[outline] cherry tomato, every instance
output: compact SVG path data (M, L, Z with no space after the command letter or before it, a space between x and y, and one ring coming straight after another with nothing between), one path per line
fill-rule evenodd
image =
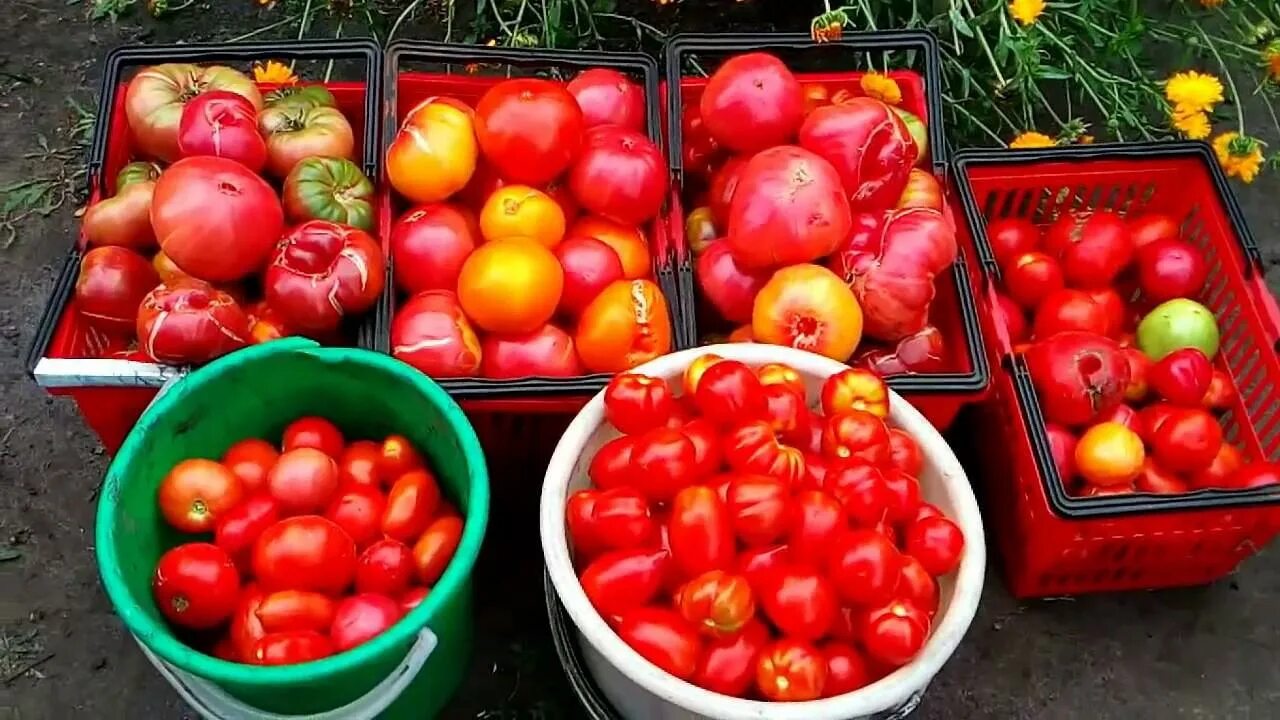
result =
M920 501L920 489L918 481L910 475L895 468L886 471L883 475L889 493L890 501L887 506L886 519L891 522L903 522L912 518Z
M426 469L418 469L405 474L395 481L387 497L386 507L381 519L381 530L386 536L408 544L416 541L431 522L440 503L440 490L433 476Z
M404 543L391 539L383 539L368 546L358 558L355 576L355 588L357 593L372 593L396 597L407 592L416 572L412 551Z
M415 608L429 596L429 588L421 587L415 587L406 592L401 598L401 607L406 615Z
M728 637L710 640L701 656L691 682L710 691L737 697L743 697L751 687L755 677L755 659L769 642L769 632L760 621L752 619L738 633Z
M827 664L822 654L809 644L792 638L784 638L773 643L760 652L756 664L756 684L759 691L766 699L777 702L796 702L813 700L822 697L826 678Z
M1227 481L1227 486L1231 488L1246 489L1280 484L1280 466L1270 462L1254 462L1245 465L1230 476Z
M895 593L901 598L910 601L913 605L932 617L939 607L939 589L937 583L933 577L915 557L903 554L900 574Z
M404 614L401 604L386 596L370 593L361 593L344 599L337 605L329 634L337 651L341 652L366 642L394 625Z
M901 554L888 538L876 531L861 529L841 534L832 546L828 558L828 574L835 589L842 600L851 604L864 605L884 602L891 598L896 589L903 561Z
M918 560L922 566L934 576L946 575L959 565L964 546L964 535L956 524L943 517L935 517L913 523L908 527L905 540L907 553Z
M354 540L358 549L362 550L381 538L381 522L386 506L386 499L376 486L354 484L348 486L335 497L325 513L325 517L337 524Z
M704 486L691 486L677 493L671 504L670 517L667 524L674 566L680 578L691 578L709 570L718 569L728 570L733 567L735 548L730 511L714 489Z
M379 463L379 474L384 482L392 482L411 470L416 470L423 466L422 458L407 438L400 435L389 435L381 445L381 457Z
M623 373L615 376L607 385L604 392L605 418L622 433L629 434L639 434L664 425L669 415L675 410L676 402L666 382L661 379L635 373Z
M630 549L638 547L652 539L656 533L656 526L652 517L648 500L633 488L621 487L602 491L584 490L573 493L566 506L567 523L575 551L589 557L608 550Z
M890 504L896 500L881 470L862 460L852 460L838 465L829 472L825 480L825 490L840 503L852 522L856 525L867 527L875 525L888 516Z
M843 460L858 457L877 466L889 465L891 455L888 429L880 418L868 412L856 410L827 415L827 421L822 440L822 451L827 457Z
M867 612L862 631L862 646L873 660L895 667L908 663L921 651L928 637L930 622L926 614L906 601L895 600Z
M923 468L923 457L918 445L912 437L904 431L896 428L889 429L890 459L891 464L899 470L913 477L918 477Z
M427 586L434 585L444 573L452 559L459 545L464 526L462 520L456 517L440 517L431 522L413 547L413 558L418 581Z
M755 614L755 600L750 586L745 577L718 570L711 570L696 577L684 584L676 594L674 604L684 619L698 628L701 633L712 638L719 638L736 634Z
M826 661L826 678L822 693L822 697L831 697L854 691L869 684L872 678L866 662L856 649L850 645L838 642L830 642L822 647L821 651Z
M309 591L285 590L267 594L259 603L256 614L263 629L266 633L309 630L320 632L327 632L333 619L336 605L332 599L324 594Z
M256 584L251 583L242 589L237 599L235 608L230 619L229 636L236 651L238 662L251 662L253 655L253 648L256 642L266 634L256 613L265 595Z
M254 548L252 562L254 576L266 592L291 589L312 590L328 594L340 594L350 585L354 577L357 557L355 543L338 525L320 516L299 516L285 519L270 527L261 535Z
M282 447L285 452L299 448L313 448L322 451L331 458L336 459L341 456L345 445L345 440L340 430L332 423L322 418L311 416L294 421L286 427L283 434Z
M236 443L223 454L222 464L241 480L246 494L252 494L265 489L267 474L280 455L275 447L266 441L256 438L250 438Z
M606 489L630 485L632 474L632 456L637 439L630 436L623 436L608 441L597 451L588 468L588 476L596 487Z
M746 578L757 596L761 593L771 575L780 571L790 563L790 553L787 545L774 545L766 547L754 548L743 551L738 557L736 565L736 572Z
M371 441L362 440L351 443L342 453L338 462L340 482L344 485L362 485L380 489L382 482L380 469L383 455L381 446Z
M769 363L757 368L756 373L763 386L779 385L790 389L800 396L803 402L807 395L807 389L803 378L798 371L788 365L780 363Z
M607 553L593 561L581 574L580 579L584 592L598 612L607 619L617 617L646 604L655 597L662 588L669 570L671 556L665 549L650 549L619 550Z
M765 580L760 600L767 617L783 634L802 640L816 641L828 633L835 622L838 607L835 591L827 577L811 569L799 567L790 567L773 574Z
M740 474L734 476L727 489L726 501L732 521L733 529L739 539L747 546L758 546L773 543L786 534L792 508L790 491L787 485L778 479L769 476Z
M299 664L324 658L334 654L335 648L330 638L315 631L301 631L268 634L257 640L251 649L248 657L251 664L270 666Z
M215 527L215 544L228 553L237 563L238 567L247 569L247 563L254 544L265 530L276 523L280 518L277 503L267 494L258 494L250 497L222 516Z
M188 543L169 550L159 559L152 580L152 591L157 607L166 619L178 626L195 629L206 629L216 627L228 619L236 608L240 584L239 575L231 558L224 550L210 543Z
M768 422L760 419L738 425L726 434L724 440L724 454L728 465L738 472L767 475L779 479L789 487L797 486L805 477L804 456L800 450L782 443Z
M281 513L286 516L318 513L323 511L332 499L339 486L339 473L337 464L332 457L320 450L310 447L299 447L283 453L268 475L268 490L279 505Z
M669 500L679 491L695 480L695 467L697 463L697 451L691 440L680 431L659 427L637 437L630 455L631 465L630 482L653 502L664 502Z
M738 361L724 360L714 363L703 371L694 393L694 400L702 415L722 427L737 425L746 421L764 417L766 413L766 402L762 384L757 376L744 364Z
M204 533L212 531L220 517L229 512L240 502L244 492L242 481L228 469L216 461L198 458L185 460L174 466L162 481L158 492L157 501L161 514L170 526L185 533Z
M870 370L863 368L849 368L826 378L821 388L820 396L823 413L829 415L855 410L867 412L880 418L887 418L889 411L889 396L888 386L880 376Z
M719 469L723 461L723 450L720 436L715 426L709 421L704 418L697 418L682 424L678 429L693 443L695 454L693 474L695 481L714 475Z
M1208 467L1216 456L1223 441L1222 428L1211 414L1201 408L1178 408L1168 418L1152 431L1150 444L1153 455L1160 465L1174 472L1194 473Z
M696 630L675 612L664 608L650 607L638 607L623 615L617 630L619 636L640 655L659 668L680 679L690 679L697 670L702 648L702 643Z
M828 493L818 490L807 490L796 493L790 527L787 537L790 558L796 563L803 563L815 568L821 568L834 540L847 526L847 517L841 504Z

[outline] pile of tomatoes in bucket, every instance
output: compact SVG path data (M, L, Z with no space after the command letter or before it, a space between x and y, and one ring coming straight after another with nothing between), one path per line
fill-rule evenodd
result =
M445 571L459 544L464 522L456 509L442 495L435 478L406 438L394 434L379 442L360 440L347 444L338 428L320 417L304 417L286 427L281 452L263 439L246 439L232 446L220 461L190 458L173 467L159 486L157 502L164 521L179 532L214 537L182 544L167 551L158 562L152 581L153 596L160 613L192 644L228 661L262 665L298 664L345 651L377 636L419 604Z
M334 341L345 318L371 309L383 289L385 268L381 246L369 233L373 228L373 185L354 162L355 134L332 94L322 86L285 86L264 96L253 79L230 67L173 63L144 68L129 81L124 107L135 160L119 172L113 194L87 209L81 230L87 243L74 293L75 306L85 323L110 337L107 356L180 365L203 363L244 346L294 334Z
M831 95L821 83L802 83L779 58L765 53L751 53L728 58L709 78L698 102L683 117L684 167L691 180L705 179L705 192L690 193L695 206L686 221L686 236L696 259L695 275L705 300L723 320L735 327L728 340L788 345L846 362L855 357L884 374L938 370L945 352L941 333L928 320L935 293L935 278L950 267L956 256L955 228L936 177L918 166L927 160L927 130L921 118L895 105L904 99L894 79L877 73L870 76L891 89L880 94L894 104L843 89ZM876 344L859 345L865 336Z
M678 398L664 380L631 373L616 376L604 391L605 418L624 434L602 445L591 460L588 473L594 487L574 492L567 501L567 528L584 593L598 612L638 654L673 676L718 693L776 701L802 701L851 693L912 660L925 647L939 603L938 577L952 572L961 560L965 539L959 527L922 498L918 478L925 462L912 436L887 425L889 395L883 380L866 369L848 369L829 378L820 389L821 413L808 409L803 379L789 365L771 364L756 369L709 354L696 359L683 376L684 394Z
M1178 494L1205 489L1241 489L1280 483L1280 467L1266 461L1248 462L1240 450L1227 439L1217 414L1232 408L1238 399L1230 375L1213 366L1221 342L1217 322L1211 310L1196 301L1210 270L1201 249L1181 238L1177 222L1164 214L1150 214L1127 219L1108 210L1065 212L1043 232L1027 219L1002 219L988 222L987 238L1001 267L1005 294L999 297L999 311L1015 349L1024 350L1029 373L1037 391L1057 471L1070 494L1091 496L1135 493Z
M672 332L667 300L652 279L652 259L644 228L657 217L666 200L668 172L663 155L646 131L646 100L641 87L619 71L599 68L586 70L567 84L536 78L509 79L492 85L473 107L454 97L429 97L409 111L387 152L387 174L398 195L414 204L395 223L390 236L395 282L408 299L398 305L391 330L393 355L433 377L564 377L626 370L670 351Z

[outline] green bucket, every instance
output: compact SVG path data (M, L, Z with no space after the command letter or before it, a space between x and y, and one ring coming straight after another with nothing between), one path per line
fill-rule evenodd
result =
M107 472L97 516L96 541L99 568L107 594L142 649L183 698L207 719L230 720L301 716L347 720L434 717L443 707L465 675L472 644L471 577L489 517L489 487L485 461L474 431L456 403L433 381L391 357L363 350L322 348L305 339L285 339L242 350L190 373L161 392L126 439ZM329 658L299 665L264 667L230 663L194 650L173 635L156 609L150 591L151 575L162 552L184 540L161 521L155 501L157 487L169 468L186 457L218 458L236 441L253 436L278 440L287 423L305 414L332 419L350 438L380 438L396 432L405 435L427 456L448 497L456 502L467 521L455 558L425 601L389 630L356 648Z

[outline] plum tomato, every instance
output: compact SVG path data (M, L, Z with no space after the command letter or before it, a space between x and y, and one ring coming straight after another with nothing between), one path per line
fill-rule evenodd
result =
M358 485L379 489L383 483L379 468L382 452L380 445L369 440L359 440L352 443L346 447L338 458L340 485Z
M581 490L571 495L566 505L566 520L575 551L589 557L603 551L629 549L641 546L656 535L656 527L648 500L632 487L617 487L606 490Z
M803 378L795 368L782 363L768 363L757 368L756 373L763 386L778 385L789 388L803 399L807 396L807 389Z
M309 590L335 595L346 590L354 578L357 555L355 543L338 525L320 516L304 515L285 519L268 528L259 538L254 548L252 561L253 575L266 592L288 589Z
M381 522L386 506L386 498L377 486L350 485L340 490L329 505L323 516L339 525L355 542L359 551L381 539Z
M792 563L813 568L822 568L832 543L847 526L847 517L841 504L831 494L818 490L803 490L795 495L792 504L794 508L790 515L786 538L787 558Z
M724 436L724 453L727 464L733 469L740 472L768 475L783 481L789 487L794 487L803 481L805 474L803 453L799 449L783 444L769 423L762 420L743 423L732 429Z
M1280 467L1276 463L1261 461L1247 464L1240 468L1227 479L1227 486L1234 489L1244 489L1268 486L1280 484Z
M696 479L697 451L692 441L683 432L664 427L657 427L635 438L629 454L629 467L626 472L629 482L653 502L667 502L681 489L689 485Z
M871 682L872 676L865 660L857 650L851 645L839 642L829 642L820 648L826 663L826 677L822 697L832 697L851 692L867 685Z
M358 558L355 576L355 589L357 593L374 593L394 597L398 597L407 592L414 579L415 571L413 554L408 546L396 540L384 539L367 546Z
M702 648L702 642L696 630L677 613L669 609L656 607L637 607L623 615L617 627L618 636L642 657L662 670L680 679L690 679L697 670Z
M917 560L928 572L936 577L949 573L959 565L964 546L964 536L957 524L944 517L934 517L911 523L907 528L905 540L906 552Z
M335 460L342 455L345 444L344 435L334 424L323 418L310 416L298 419L288 425L283 432L282 448L284 452L304 447L317 449Z
M765 419L778 436L788 438L802 435L807 436L807 425L811 414L805 406L804 397L796 393L790 388L780 385L764 386L763 391L766 403Z
M633 472L632 458L637 442L637 438L630 436L622 436L611 440L602 445L592 458L588 468L588 476L596 487L604 489L626 486L632 484ZM650 455L654 454L654 449L649 449Z
M885 519L895 499L882 471L861 459L837 462L825 478L825 490L841 504L853 525L870 528Z
M279 506L283 516L320 513L327 508L340 483L338 467L333 457L314 447L298 447L284 452L268 474L268 490Z
M848 368L827 378L821 387L820 396L823 414L830 415L855 410L864 411L883 419L887 417L889 412L889 398L887 385L882 378L873 372L864 368Z
M259 604L255 612L263 629L267 633L310 630L318 632L328 632L337 604L327 595L311 591L284 590L266 594Z
M1033 330L1035 338L1047 338L1057 333L1072 330L1108 335L1109 321L1105 310L1095 302L1090 295L1082 291L1073 289L1061 289L1044 296L1036 309L1033 324Z
M418 582L427 586L435 585L447 569L460 543L464 527L463 521L455 516L441 516L432 521L414 544L412 552Z
M672 327L666 298L656 283L646 279L615 281L606 286L584 309L576 327L574 341L583 365L593 372L623 372L669 352L672 346Z
M1134 482L1134 489L1138 492L1158 494L1179 494L1189 492L1188 484L1176 475L1159 466L1154 458L1148 457L1144 460L1142 469ZM1224 444L1224 448L1230 446Z
M911 555L903 555L901 569L895 594L899 597L908 601L931 617L935 614L939 606L939 588L937 582L920 560Z
M1080 438L1075 448L1074 457L1076 468L1085 481L1093 485L1106 487L1127 485L1133 481L1141 471L1145 453L1143 443L1139 435L1126 426L1116 422L1101 422L1090 427Z
M761 381L750 368L738 361L724 360L713 363L703 370L694 390L694 402L702 415L718 425L726 427L765 417L766 412L766 402Z
M280 517L277 502L265 492L248 497L233 507L219 518L214 530L215 544L224 550L236 561L239 568L248 569L251 552L257 540L266 529L276 523Z
M188 543L171 549L162 555L156 566L151 583L153 597L162 615L171 622L181 627L193 629L208 629L220 625L230 617L236 608L240 586L240 577L230 556L220 548L210 543Z
M1054 258L1043 252L1034 251L1020 254L1015 256L1002 266L1006 292L1016 303L1029 310L1034 310L1045 297L1065 287L1065 282L1060 265Z
M400 620L404 612L400 604L387 596L370 593L362 593L345 598L337 606L329 633L336 651L341 652L357 646L384 632Z
M905 601L895 600L882 606L869 610L866 614L861 636L861 644L872 660L894 667L904 665L916 657L927 641L931 623L926 613Z
M863 334L863 313L857 298L847 284L833 272L819 265L797 264L778 269L760 290L753 305L750 329L755 342L792 347L822 355L845 363L857 348Z
M475 120L475 133L485 160L493 165L504 180L538 186L553 180L569 167L580 151L585 126L583 114L573 96L564 86L541 78L516 78L497 83L489 88L476 105Z
M1038 249L1040 242L1040 230L1034 223L1025 219L1012 217L992 220L986 224L986 237L997 264L1003 267L1013 258L1025 253L1032 252Z
M693 444L695 452L693 473L696 480L709 477L717 472L722 464L724 452L721 438L715 426L709 421L704 418L697 418L681 425L679 429Z
M256 640L247 657L250 664L269 666L297 664L321 659L333 655L336 650L329 636L310 630L267 634Z
M789 566L791 562L789 550L787 545L775 545L766 547L750 548L740 553L735 564L735 572L746 578L758 598L770 576Z
M1186 407L1197 407L1201 406L1213 377L1213 369L1209 359L1199 348L1187 347L1171 352L1152 365L1147 373L1147 379L1151 388L1157 395L1175 405Z
M1153 455L1160 465L1174 472L1195 473L1208 467L1216 456L1223 441L1222 428L1211 414L1201 408L1176 408L1168 418L1151 431L1151 447Z
M756 663L756 686L762 696L768 700L776 702L800 702L814 700L823 696L827 671L826 659L818 650L808 643L796 638L784 638L769 645L759 653Z
M389 482L412 470L418 469L423 466L423 459L407 438L401 435L390 435L384 439L381 445L381 458L379 462L379 473L384 482Z
M721 638L731 636L739 632L755 615L755 602L751 587L744 577L719 570L710 570L686 582L676 594L674 605L686 621L698 628L700 633L711 638Z
M838 608L837 597L831 581L824 575L813 569L800 567L786 567L764 578L760 602L768 619L782 634L799 640L818 641L830 631L835 621Z
M827 560L828 575L838 595L844 602L859 605L881 603L891 599L896 589L904 560L902 555L890 540L880 533L870 529L856 529L840 534L829 548Z
M265 489L268 473L279 457L280 453L274 446L264 440L256 438L250 438L238 442L230 447L222 457L222 464L241 480L246 494L251 494Z
M729 484L725 501L732 519L733 530L742 543L749 547L767 545L777 541L786 534L792 510L790 487L782 481L766 475L734 474Z
M387 501L380 525L383 535L408 544L416 541L427 528L439 507L441 496L439 487L433 475L425 469L417 469L402 475L395 481L387 495Z
M611 379L604 392L605 419L621 432L628 434L640 434L665 424L670 414L675 411L676 401L666 381L662 379L635 373L621 373Z
M702 688L725 695L743 698L751 688L755 679L755 659L770 641L769 632L760 621L752 619L737 633L728 637L709 640L699 660L698 667L690 681Z
M162 516L171 527L186 533L206 533L212 531L219 519L238 505L244 495L244 488L241 480L222 464L211 460L194 458L180 462L171 469L160 484L157 495L157 502Z
M684 398L686 402L694 400L697 387L703 375L708 368L724 359L720 356L712 353L705 353L694 358L686 368L682 375L682 385L684 392Z
M894 468L885 470L883 474L885 484L889 492L890 501L887 506L885 519L891 522L905 522L913 517L921 499L921 493L919 484L915 477L900 470Z
M828 416L822 439L822 451L827 457L838 460L861 459L879 467L888 466L891 456L888 428L880 417L862 410L852 410Z
M716 569L729 570L733 568L735 557L735 545L733 531L733 518L729 509L714 489L706 486L691 486L679 491L671 502L669 519L666 525L674 568L679 578L688 579L707 571Z
M1202 400L1202 404L1208 408L1216 410L1224 410L1230 408L1235 402L1237 395L1233 384L1230 378L1225 372L1215 369L1212 374L1208 388Z
M615 618L646 604L657 595L663 587L670 570L671 556L665 549L641 548L609 552L593 560L581 574L580 580L584 593L599 613L607 619Z
M923 468L923 457L918 444L910 434L898 428L889 428L890 464L899 470L913 477L918 477Z

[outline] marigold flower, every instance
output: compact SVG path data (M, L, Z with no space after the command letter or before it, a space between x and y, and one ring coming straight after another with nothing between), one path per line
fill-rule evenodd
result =
M842 39L844 25L849 21L847 16L842 10L835 10L815 17L811 22L811 37L815 43L837 42Z
M1079 136L1078 141L1077 139L1078 144L1088 145L1095 143L1095 138L1093 135L1086 134Z
M885 75L875 71L870 71L863 75L860 81L860 87L867 96L890 105L896 105L902 102L902 94L901 89L895 80Z
M1263 161L1262 145L1257 139L1232 131L1220 134L1212 143L1216 155L1228 177L1239 177L1245 184L1252 183L1260 171Z
M1216 8L1224 4L1224 0L1198 0L1201 7L1208 9Z
M1176 113L1211 112L1216 104L1224 100L1223 85L1216 76L1195 71L1190 71L1175 74L1166 82L1165 95L1169 102L1174 104Z
M1046 7L1046 0L1011 0L1008 6L1009 11L1012 17L1025 27L1034 24L1043 13Z
M1211 123L1206 112L1181 112L1175 110L1172 116L1172 125L1186 137L1193 140L1199 140L1207 138L1211 133Z
M253 76L255 81L261 83L270 83L286 85L296 84L298 80L291 67L275 60L269 60L264 64L256 63L253 68Z
M1028 131L1017 136L1014 140L1009 143L1009 148L1014 149L1027 148L1050 147L1056 145L1054 139L1045 134L1033 131Z
M1264 48L1262 57L1269 77L1273 82L1280 83L1280 40L1273 40Z

